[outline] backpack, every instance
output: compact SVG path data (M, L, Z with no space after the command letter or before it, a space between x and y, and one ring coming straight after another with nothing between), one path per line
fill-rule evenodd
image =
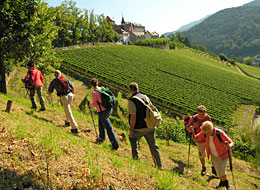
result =
M184 117L184 124L185 128L184 128L187 135L190 135L192 133L188 132L187 128L189 127L188 124L191 118L192 119L193 118L194 119L194 123L198 121L197 120L196 117L191 116L188 116Z
M67 80L64 76L60 76L62 77L57 77L56 80L55 88L57 92L57 95L60 96L66 95L70 93L71 92L71 88Z
M224 142L221 137L220 132L220 130L227 134L226 129L223 127L218 126L214 126L216 130L216 135L220 142L224 143Z
M100 92L101 96L102 103L98 102L97 102L99 106L102 105L103 107L108 109L114 107L116 103L115 97L113 93L109 90L108 90L103 87L102 88L101 86L102 90L96 89L94 90Z
M136 96L133 96L133 98L135 98L139 100L141 102L146 106L146 116L144 120L145 120L147 127L153 129L161 124L162 119L160 113L156 107L149 101L150 102L146 101L149 103L145 103L143 100Z
M28 78L26 74L26 77L24 81L26 90L27 89L34 89L35 87L35 76L34 76L32 71L30 69L28 72L29 76Z

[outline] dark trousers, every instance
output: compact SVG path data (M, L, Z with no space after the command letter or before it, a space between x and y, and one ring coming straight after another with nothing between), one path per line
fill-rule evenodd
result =
M30 89L30 99L32 103L32 107L35 108L37 108L37 105L35 97L35 91L36 91L40 100L41 108L44 109L45 109L45 102L42 95L42 87L35 87L34 89Z
M113 150L114 149L118 149L119 147L119 143L112 127L109 117L111 115L112 111L112 109L110 109L100 112L98 112L99 120L99 138L102 138L100 139L105 140L106 136L105 129L107 132L107 134L112 145Z

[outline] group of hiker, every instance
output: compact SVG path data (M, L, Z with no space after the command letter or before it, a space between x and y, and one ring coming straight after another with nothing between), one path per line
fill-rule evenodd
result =
M207 151L207 157L211 156L211 161L213 165L211 166L212 172L215 175L220 179L220 183L216 188L226 187L226 189L230 189L229 183L226 176L226 168L227 162L231 155L231 149L233 148L234 144L225 132L213 126L210 116L206 112L206 107L201 105L197 109L197 115L189 116L184 119L185 130L196 143L198 148L199 157L202 168L201 173L202 176L206 174L206 166L205 161L206 153ZM155 127L148 126L147 119L147 107L152 104L149 98L145 95L139 92L139 88L137 83L134 82L129 84L129 93L131 96L128 102L129 124L130 128L129 139L131 146L133 159L139 159L138 152L138 140L144 136L149 146L150 150L155 166L159 169L163 169L159 148L156 143L155 132ZM106 89L104 87L100 87L97 79L93 77L90 81L90 85L93 90L91 97L91 102L87 100L87 106L96 107L98 114L99 135L96 140L96 143L101 143L105 141L107 132L107 134L113 150L117 150L119 147L119 143L111 124L109 117L112 113L112 107L105 106L102 101L102 95ZM66 118L65 122L65 126L71 126L71 133L79 133L78 126L73 116L70 107L70 103L75 99L75 88L73 83L68 79L61 75L61 71L57 70L53 73L55 77L50 84L48 90L48 94L51 95L55 89L59 97L65 113ZM30 92L30 97L32 104L32 109L37 109L37 105L35 99L35 90L39 96L41 107L40 111L45 111L46 109L45 103L42 95L43 77L40 71L36 69L34 63L30 62L28 65L28 71L26 77L22 80Z

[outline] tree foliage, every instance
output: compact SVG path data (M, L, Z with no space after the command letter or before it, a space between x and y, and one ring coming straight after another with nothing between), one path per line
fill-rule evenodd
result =
M80 8L76 7L76 3L70 0L70 1L65 0L60 6L55 7L51 7L53 13L55 17L55 23L59 29L58 34L56 38L52 44L56 47L62 47L81 43L92 42L110 42L114 40L118 40L120 38L118 34L112 29L112 24L107 22L107 20L103 14L99 15L95 15L94 10L87 11L86 9L82 10Z
M52 40L54 39L56 32L56 27L53 22L53 18L48 8L46 3L44 3L40 0L21 0L11 1L5 0L1 1L0 8L0 26L1 30L0 37L0 73L1 77L0 86L0 92L6 93L6 86L5 79L6 71L14 65L18 66L23 63L25 63L30 60L35 62L39 67L44 68L49 64L55 62L54 52L52 50Z

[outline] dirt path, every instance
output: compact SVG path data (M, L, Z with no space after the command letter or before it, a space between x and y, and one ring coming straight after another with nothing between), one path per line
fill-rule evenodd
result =
M239 67L235 66L234 66L236 70L238 70L242 75L247 76Z

